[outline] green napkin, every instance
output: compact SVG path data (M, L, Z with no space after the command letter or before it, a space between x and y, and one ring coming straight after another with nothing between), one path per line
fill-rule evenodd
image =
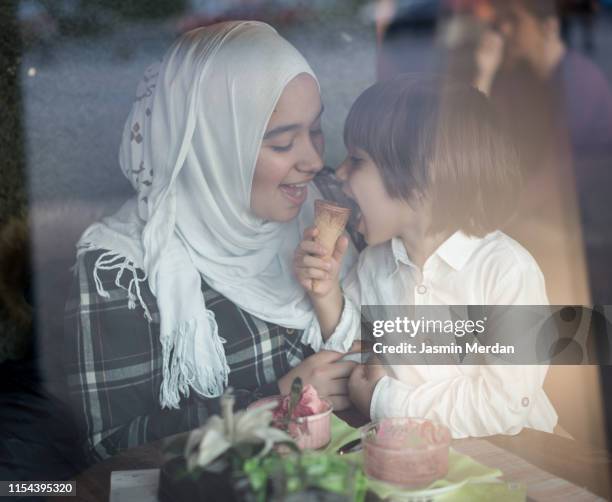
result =
M386 483L368 479L368 488L382 498L402 499L402 495L409 496L425 495L429 491L434 489L442 491L443 488L449 488L449 492L436 494L436 500L443 500L445 494L454 500L491 500L491 496L496 500L506 500L510 501L521 500L525 498L524 490L516 490L497 480L503 474L500 470L487 467L469 457L451 449L449 455L449 470L447 476L443 479L437 480L427 487L419 490L405 490ZM338 417L332 414L331 429L332 440L322 452L326 453L332 453L348 442L360 437L360 430L351 427ZM362 450L342 456L362 466L363 462Z
M485 482L481 483L472 482L464 484L455 490L435 496L436 501L447 502L489 502L493 500L496 502L524 502L526 499L526 489L524 485L515 485L502 482ZM401 498L396 497L392 497L392 500L401 500Z

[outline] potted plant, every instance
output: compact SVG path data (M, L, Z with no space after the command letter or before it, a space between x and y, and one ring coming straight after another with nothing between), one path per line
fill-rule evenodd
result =
M166 451L171 453L179 450L182 454L165 463L161 470L159 494L161 501L184 500L231 501L241 501L255 496L251 488L249 479L243 469L245 462L250 459L263 457L271 453L274 446L283 444L287 450L297 449L289 435L271 425L273 404L255 409L233 412L235 399L230 390L221 397L221 416L212 416L205 425L192 431L185 442L184 439L174 443Z
M273 411L278 405L278 400L242 411L233 412L234 398L230 390L221 397L221 416L215 415L208 420L205 425L192 431L187 438L175 441L167 450L180 454L164 464L160 473L159 496L161 502L201 500L231 502L246 501L261 502L277 500L317 500L322 501L363 500L365 493L365 477L358 466L332 452L302 452L286 430L290 422L273 419ZM289 411L298 405L302 391L301 381L297 378L292 387Z

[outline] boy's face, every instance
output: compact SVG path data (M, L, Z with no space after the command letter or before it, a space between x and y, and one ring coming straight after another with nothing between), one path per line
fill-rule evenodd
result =
M541 52L545 37L546 31L544 27L545 23L537 19L532 15L518 2L512 2L504 11L498 14L498 23L506 41L506 64L511 67L521 61L533 62Z
M418 217L413 209L402 199L390 197L385 188L379 169L369 155L363 150L359 148L350 148L346 158L336 171L337 177L343 181L343 192L357 203L360 209L357 229L364 237L368 245L380 244L400 235L410 223L410 220Z

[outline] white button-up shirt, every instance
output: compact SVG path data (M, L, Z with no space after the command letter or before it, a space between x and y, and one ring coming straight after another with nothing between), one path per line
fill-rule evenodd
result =
M364 249L355 267L344 282L345 301L350 302L355 309L363 305L547 305L544 278L535 260L521 245L499 230L481 238L471 238L460 232L453 234L428 258L421 270L411 261L401 240L397 238L389 242ZM385 376L376 385L372 399L370 412L372 419L401 416L429 418L448 426L454 438L500 434L516 434L525 426L551 433L557 422L557 415L542 387L548 366L544 365L407 365L401 366L393 365L393 377Z

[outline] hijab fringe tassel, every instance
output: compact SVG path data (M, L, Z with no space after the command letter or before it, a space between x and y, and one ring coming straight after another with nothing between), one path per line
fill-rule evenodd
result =
M163 408L179 408L180 396L189 397L189 389L197 380L207 382L207 387L203 389L197 389L199 394L207 398L212 398L220 396L228 384L229 367L225 361L225 356L223 348L223 339L218 336L217 324L211 311L207 311L207 319L193 319L179 324L178 328L173 333L161 337L163 360L163 378L160 390L160 402ZM220 367L197 367L200 378L196 380L195 369L189 363L188 355L193 349L195 336L205 331L198 328L198 324L202 322L208 323L211 336L207 336L204 340L204 349L207 353L216 355L211 360L220 362Z
M113 251L107 251L99 256L94 267L94 280L98 294L104 298L110 298L109 294L104 288L101 280L99 276L99 271L103 271L118 270L115 282L116 286L127 291L128 295L128 307L132 310L136 308L136 301L137 299L144 312L144 317L150 322L152 318L147 306L142 298L139 283L147 280L146 274L142 277L138 277L138 269L131 260L120 255ZM123 274L126 269L133 275L127 288L120 283Z

